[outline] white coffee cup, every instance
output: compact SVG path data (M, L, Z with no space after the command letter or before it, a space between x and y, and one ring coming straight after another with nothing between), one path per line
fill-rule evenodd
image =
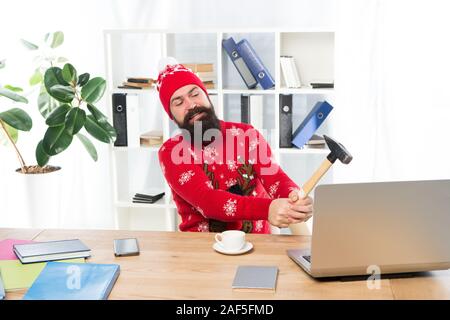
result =
M236 230L230 230L220 233L216 234L215 237L216 242L223 248L228 251L237 251L243 248L246 242L245 239L245 232Z

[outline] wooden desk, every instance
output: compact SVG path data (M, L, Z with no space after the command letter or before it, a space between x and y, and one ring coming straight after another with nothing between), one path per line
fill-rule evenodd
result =
M115 263L121 265L121 274L110 295L109 299L288 299L450 299L450 270L431 272L419 277L399 279L381 279L381 289L369 290L366 285L366 281L343 282L339 281L316 281L303 272L287 255L285 251L290 248L303 248L309 245L310 238L302 236L270 235L247 235L247 239L254 244L254 249L249 253L238 256L228 256L217 253L212 248L214 241L214 233L202 233L76 230L58 230L0 229L0 239L9 238L31 239L38 241L57 240L79 238L92 249L92 256L86 262L97 263ZM274 265L280 268L276 292L241 292L232 290L231 285L238 265ZM123 238L136 237L139 241L141 252L140 256L116 258L113 253L113 239ZM7 293L7 299L21 299L26 290Z

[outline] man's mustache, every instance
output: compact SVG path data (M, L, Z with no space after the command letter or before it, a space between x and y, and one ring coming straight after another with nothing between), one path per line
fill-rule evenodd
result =
M209 116L211 112L211 108L209 108L202 106L197 106L187 111L189 112L185 115L183 123L185 127L190 125L189 121L197 114L203 112L204 112Z

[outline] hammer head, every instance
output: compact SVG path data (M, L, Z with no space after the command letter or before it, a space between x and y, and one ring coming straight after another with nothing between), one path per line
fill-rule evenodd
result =
M330 153L327 157L328 160L332 163L334 163L338 158L343 164L347 164L350 163L352 159L352 155L347 151L343 145L329 137L325 135L324 134L324 138L331 152Z

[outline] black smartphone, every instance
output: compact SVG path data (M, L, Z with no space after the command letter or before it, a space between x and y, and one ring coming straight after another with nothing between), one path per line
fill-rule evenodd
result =
M138 242L136 238L130 238L126 239L115 239L114 242L114 252L115 256L130 256L139 255L140 252Z

